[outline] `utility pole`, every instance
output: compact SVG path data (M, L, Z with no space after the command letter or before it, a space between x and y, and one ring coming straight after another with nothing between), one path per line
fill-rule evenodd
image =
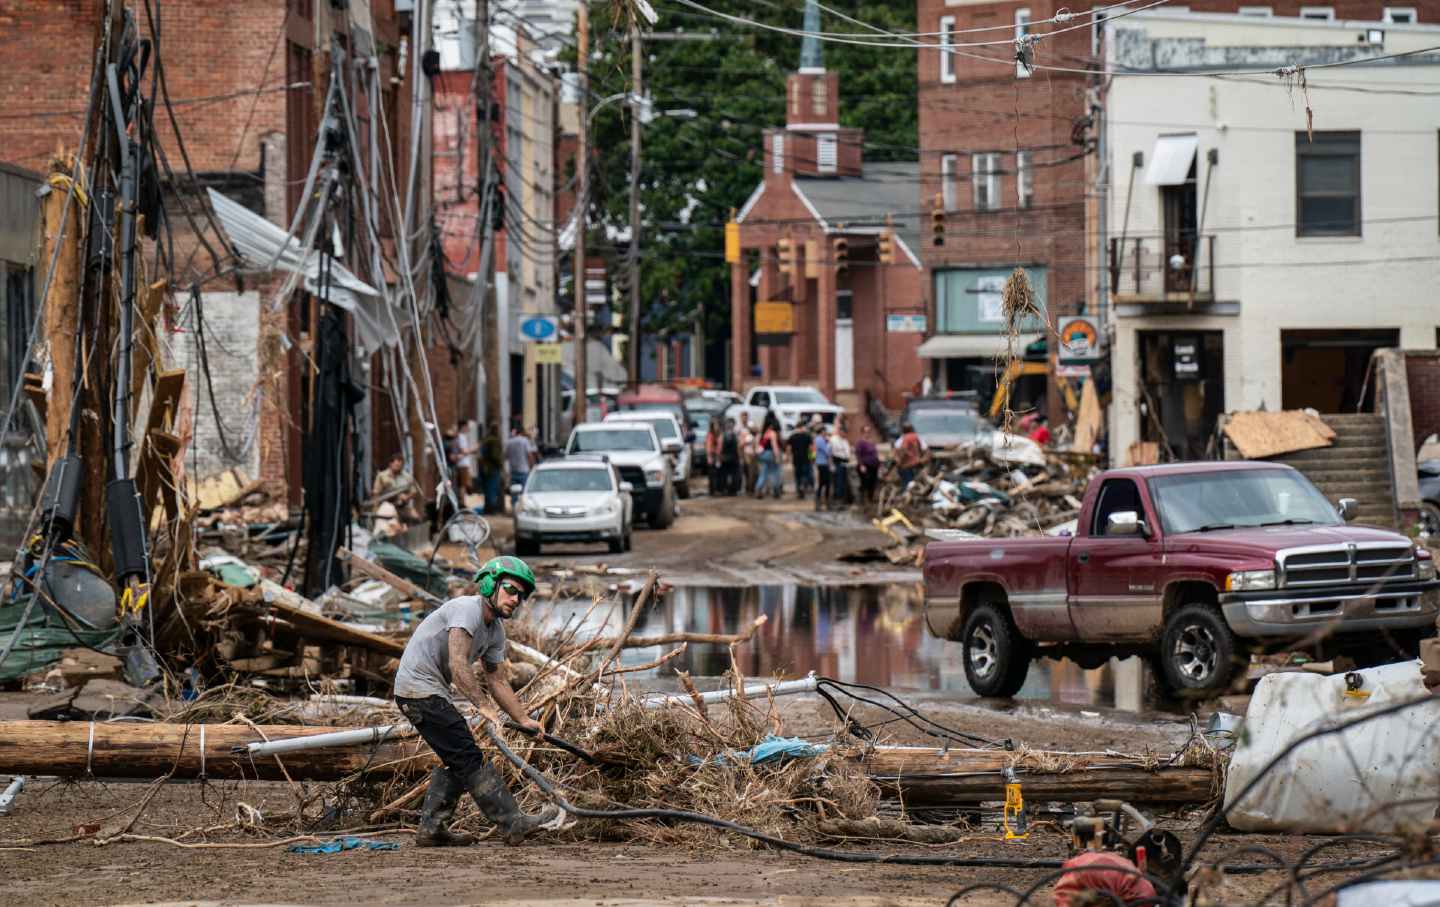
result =
M628 334L628 371L631 384L638 384L640 380L640 235L641 229L640 208L641 154L642 45L639 21L632 21L631 38L632 101L630 107L631 137L630 185L629 198L630 242L629 255L629 305L627 318Z
M578 5L577 51L579 103L578 107L576 228L574 250L573 324L575 375L575 389L573 425L585 423L588 409L587 342L588 303L586 296L586 278L585 243L588 201L588 79L589 27L588 4L583 0Z
M484 375L484 402L485 422L480 436L483 441L490 428L503 445L507 427L501 423L501 361L499 337L499 288L490 289L494 269L492 265L495 242L494 217L492 211L484 209L483 200L489 195L492 205L504 205L504 199L495 183L494 138L490 116L494 83L490 65L490 33L488 19L488 0L476 0L476 19L475 102L476 109L478 190L477 197L483 201L479 213L488 220L482 225L483 240L477 279L478 298L482 313L481 332L481 365ZM499 222L504 223L503 209Z

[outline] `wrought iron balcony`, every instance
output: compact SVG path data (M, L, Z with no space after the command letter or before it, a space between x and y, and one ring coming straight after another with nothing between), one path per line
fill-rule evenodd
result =
M1109 266L1112 295L1115 303L1180 303L1211 302L1214 298L1214 235L1201 235L1176 238L1111 238Z

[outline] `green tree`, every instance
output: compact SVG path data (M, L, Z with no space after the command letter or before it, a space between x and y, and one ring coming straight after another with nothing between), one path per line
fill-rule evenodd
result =
M644 88L657 116L642 128L642 327L649 334L688 331L699 314L709 338L729 337L729 270L723 259L723 227L733 209L739 209L762 179L761 130L785 124L785 77L799 66L801 38L731 23L671 3L655 5L661 16L655 31L710 34L709 40L647 40L644 44ZM841 125L865 129L867 160L916 160L916 52L912 50L825 43L825 68L840 74ZM595 188L591 203L591 248L609 255L612 275L626 271L631 112L618 103L599 112L591 125ZM592 3L591 103L630 89L629 23L620 4ZM835 0L826 6L886 30L914 31L914 5ZM711 0L705 4L718 11L799 30L804 5L733 0ZM861 27L825 13L822 30L864 33Z

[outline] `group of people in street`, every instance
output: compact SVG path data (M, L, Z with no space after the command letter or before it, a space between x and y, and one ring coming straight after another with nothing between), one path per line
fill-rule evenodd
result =
M751 426L748 413L741 413L737 419L712 420L706 438L706 460L710 478L710 494L718 496L752 495L757 498L782 497L784 464L792 465L795 494L802 499L813 495L817 511L873 502L882 464L869 424L863 424L853 445L844 418L832 425L818 418L801 424L785 435L772 412L757 429ZM858 480L858 498L852 483L852 476Z

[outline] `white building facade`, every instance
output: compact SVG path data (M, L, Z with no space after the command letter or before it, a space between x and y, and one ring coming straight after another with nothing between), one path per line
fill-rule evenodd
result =
M1440 319L1440 53L1315 68L1440 45L1440 26L1155 12L1118 19L1107 28L1107 64L1113 76L1105 101L1105 162L1108 168L1106 285L1099 311L1109 333L1113 400L1109 413L1110 457L1123 464L1134 441L1158 441L1177 459L1212 456L1216 416L1237 410L1313 408L1321 412L1351 412L1367 404L1375 383L1365 381L1371 351L1385 347L1435 349ZM1156 74L1188 69L1256 72L1224 77Z

